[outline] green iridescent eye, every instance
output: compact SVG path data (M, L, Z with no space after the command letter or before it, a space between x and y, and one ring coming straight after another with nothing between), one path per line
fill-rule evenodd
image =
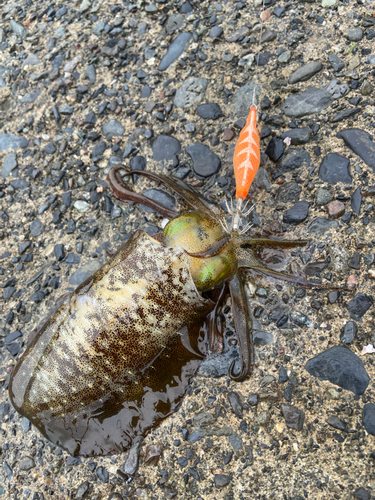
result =
M191 271L193 279L199 291L203 291L208 290L218 285L230 277L234 271L233 261L227 255L220 255L207 259L192 259Z

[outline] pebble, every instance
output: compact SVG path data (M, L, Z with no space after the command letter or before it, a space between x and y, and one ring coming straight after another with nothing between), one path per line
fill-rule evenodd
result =
M313 77L317 73L322 70L323 66L321 62L317 61L312 62L304 65L300 67L289 76L289 83L294 84L301 81L306 81Z
M8 177L11 173L17 166L17 157L16 153L10 153L5 157L2 168L1 175L4 178Z
M327 205L333 199L333 195L327 190L323 188L320 188L317 193L316 203L319 205Z
M341 419L334 415L331 415L326 421L329 425L335 428L344 432L348 432L349 430L347 424L341 420Z
M344 83L340 85L339 80L335 79L334 79L327 85L325 89L330 93L333 99L337 99L341 98L346 95L349 91L350 90L348 84Z
M74 203L74 207L78 212L83 213L87 212L90 208L90 207L89 203L83 200L78 200Z
M276 166L274 171L271 172L272 178L275 179L280 176L297 169L301 169L306 171L310 168L311 162L311 158L308 152L302 149L289 149L285 155L280 159Z
M270 345L273 341L274 343L274 338L273 334L269 332L256 331L254 332L253 333L253 341L254 345L261 346Z
M353 211L354 212L358 215L359 215L361 210L362 198L361 189L359 186L354 192L351 198L351 207Z
M62 244L56 244L54 248L54 253L57 261L61 261L65 258L65 254L64 245Z
M351 162L346 158L336 153L330 153L324 157L320 165L319 172L319 176L323 181L333 185L339 182L346 184L352 184L352 179L349 168Z
M275 163L281 158L284 153L285 148L284 147L283 141L279 138L277 137L273 137L269 142L265 150L265 154Z
M344 203L337 200L335 200L327 204L327 210L330 218L335 219L336 219L342 216L345 212L345 205Z
M362 422L365 428L368 433L375 436L375 404L373 403L368 403L364 405L363 409L362 418Z
M22 142L24 138L8 133L1 133L0 136L0 151L3 151L11 149L16 150L21 147Z
M335 54L329 54L329 61L331 65L335 72L341 72L345 67L345 63Z
M204 119L208 119L215 120L223 116L223 113L220 107L217 103L208 103L206 104L202 104L197 107L197 112L196 110L197 115Z
M357 321L361 320L364 315L372 305L372 300L362 293L358 293L354 298L350 300L347 307L351 318Z
M221 162L220 158L209 149L206 145L199 143L195 143L190 145L186 148L186 152L190 155L193 161L193 169L196 174L202 177L209 177L215 174L220 170L221 166Z
M123 469L124 473L130 476L133 476L136 472L138 468L139 462L139 455L141 444L140 442L132 446L128 452L126 454L125 462L123 466Z
M96 470L96 474L99 480L103 483L108 483L109 481L109 474L108 470L104 467L103 466L99 466Z
M290 117L299 118L323 111L332 104L332 97L330 93L322 89L311 88L300 94L288 96L281 107L285 114Z
M223 33L223 29L219 26L213 26L210 30L209 34L210 38L220 38Z
M238 88L235 92L230 106L236 118L244 117L247 118L249 111L250 106L253 102L254 88L255 85L255 102L258 103L259 98L261 91L261 87L253 82L250 82Z
M33 459L29 457L26 457L20 460L19 466L20 470L26 471L30 470L35 467L35 463Z
M242 403L241 398L238 393L234 391L230 391L229 393L228 391L227 397L233 412L237 417L238 418L242 419L243 417L243 407Z
M351 41L358 42L363 39L363 31L361 28L357 27L351 27L344 31L344 37Z
M281 135L281 139L283 140L287 138L291 138L291 144L294 145L299 145L306 144L310 139L311 133L311 129L308 127L301 127L303 128L299 128L291 129L285 132Z
M181 145L179 141L175 138L168 135L159 135L154 141L152 145L153 156L156 161L171 160L175 158L181 151Z
M214 477L214 483L216 488L222 488L228 485L231 481L231 477L227 475L223 474L215 474Z
M303 428L304 423L305 415L304 411L299 409L294 406L286 405L281 405L282 412L287 426L289 428L300 432Z
M122 136L124 134L125 130L124 128L119 121L115 119L112 119L102 125L102 131L105 137L109 140L113 138L114 137Z
M38 219L34 219L30 225L30 232L32 236L37 237L41 235L44 231L44 226L40 220Z
M82 283L92 274L102 267L102 262L96 259L95 259L88 262L83 266L73 273L69 280L70 285L78 286Z
M282 366L279 371L279 374L278 383L284 383L288 381L289 379L288 375L287 374L287 370Z
M164 71L179 58L185 49L192 38L192 34L187 32L179 34L173 41L168 48L167 52L160 62L159 67L159 71Z
M364 393L369 383L369 377L360 358L346 347L340 346L335 346L319 354L315 357L309 360L304 368L312 375L322 380L328 380L333 384L337 385L342 388L351 391L355 394L360 395Z
M14 34L21 37L22 38L26 36L27 32L27 30L21 25L12 19L10 22L10 25L12 30Z
M334 123L347 119L354 116L355 115L362 110L360 109L362 108L348 108L348 109L341 111L333 117L331 121Z
M161 190L152 188L143 192L144 196L145 196L157 202L170 209L174 210L176 207L176 202L175 198L171 195ZM154 212L155 210L142 204L141 203L140 210L150 213Z
M284 50L280 55L278 58L278 62L282 64L284 64L288 63L291 58L291 51L287 50Z
M344 140L345 144L369 166L372 168L373 172L375 172L375 143L372 139L371 135L364 130L356 129L347 129L340 131L337 135L337 137Z
M300 194L302 190L302 187L294 181L293 181L280 185L277 194L277 198L276 198L279 203L284 203L295 202L299 200Z
M305 221L308 216L309 209L310 203L306 201L299 201L292 207L284 212L283 219L284 223L296 225Z
M346 344L350 344L355 339L358 329L357 324L353 321L348 321L345 325L340 335L340 341Z
M174 101L175 106L185 109L189 109L189 108L198 104L203 100L208 84L207 79L203 78L189 78L184 81L182 85L177 91L175 96Z
M163 449L164 447L162 443L153 443L149 445L148 445L145 451L145 456L144 461L147 466L157 464L162 455Z
M297 311L294 311L289 314L291 321L297 325L297 326L304 327L313 328L313 324L310 318L306 315L302 313Z

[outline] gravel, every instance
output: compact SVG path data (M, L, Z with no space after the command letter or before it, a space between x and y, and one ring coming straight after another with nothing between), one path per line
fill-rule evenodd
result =
M43 0L21 0L0 5L0 168L0 277L3 312L0 321L0 498L30 499L215 498L339 498L370 499L374 494L375 354L360 354L364 346L375 345L373 297L375 224L373 193L375 167L374 114L375 28L369 2L302 2L269 4L259 48L259 15L252 2L108 2L84 0L51 4ZM110 192L106 179L110 166L122 164L127 170L144 169L183 179L203 196L224 206L235 190L232 163L234 147L253 100L254 89L262 138L262 164L251 189L253 234L308 243L290 249L257 247L257 257L275 270L340 288L331 290L311 289L246 273L246 291L254 331L255 363L253 376L240 383L230 380L228 371L234 361L239 368L238 339L234 329L231 301L225 296L220 318L224 320L223 354L209 353L192 379L180 407L127 453L104 457L72 457L43 437L27 418L19 416L9 403L8 377L36 326L56 305L58 298L82 283L138 228L155 235L166 224L162 217L135 204L121 204ZM174 194L147 179L126 177L130 188L163 200L177 210L186 208Z

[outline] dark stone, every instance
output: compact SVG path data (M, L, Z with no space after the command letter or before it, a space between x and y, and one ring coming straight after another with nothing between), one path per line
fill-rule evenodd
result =
M359 252L355 252L352 257L348 264L350 268L358 270L360 269L361 254Z
M219 38L223 33L223 29L219 26L214 26L210 29L209 36L211 38Z
M15 330L5 337L5 343L7 344L12 342L18 338L22 337L22 332L18 330Z
M375 435L375 404L373 403L367 403L364 407L363 409L362 420L364 426L366 430L369 434Z
M173 137L166 135L159 135L154 141L152 145L153 156L156 161L171 160L181 152L181 146L179 141Z
M360 358L349 349L342 346L335 346L325 351L308 361L305 368L310 374L322 380L328 380L332 383L352 392L359 395L364 393L369 383L369 377Z
M302 186L298 184L294 181L290 181L292 182L285 183L280 186L277 192L276 198L278 202L284 203L295 202L299 200L299 197L302 190Z
M145 191L143 195L153 200L170 209L174 210L176 206L176 201L174 197L167 193L163 191L158 189L153 188ZM155 211L151 208L147 207L142 204L141 207L142 211L151 213Z
M301 431L303 427L305 417L305 413L301 410L293 406L285 405L281 405L282 411L287 427L299 431Z
M286 173L290 172L296 169L301 169L306 171L310 168L311 162L311 158L308 152L304 150L300 149L290 149L282 158L277 164L274 171L271 174L273 179L275 179Z
M96 474L99 479L102 483L108 483L109 481L109 473L105 467L99 466L96 470Z
M329 230L335 228L335 229L339 227L339 225L338 221L334 220L326 219L318 217L309 225L308 230L309 233L312 234L322 235Z
M164 71L174 62L178 59L185 49L186 46L191 39L192 35L193 34L185 32L186 33L180 33L173 41L168 48L167 52L160 62L159 67L159 71Z
M287 370L282 366L279 371L279 376L278 383L284 383L288 381L289 379L288 375L287 374Z
M56 244L54 248L54 253L57 260L57 261L61 261L64 259L65 255L64 245L62 244Z
M336 416L331 416L326 420L328 424L335 428L344 432L348 432L349 430L346 423L344 422Z
M100 140L94 147L92 151L92 156L93 158L97 158L101 156L103 154L107 147L106 143L102 140Z
M305 267L304 271L307 276L318 276L319 278L320 273L329 265L325 262L313 262L309 264Z
M331 65L335 72L340 72L345 68L345 64L338 56L334 54L330 54L329 56L329 60Z
M190 155L193 161L193 168L195 173L200 176L205 177L209 177L215 174L219 171L221 167L221 163L220 158L209 149L206 145L199 143L195 143L190 145L186 148L186 152Z
M233 412L237 417L238 418L242 419L243 415L243 408L241 399L238 393L234 391L230 391L229 393L228 391L227 397L233 411Z
M273 334L269 332L256 331L254 332L253 333L253 341L254 345L261 346L267 345L271 344L274 340L274 338Z
M292 224L296 225L306 220L309 210L310 203L306 201L299 201L292 207L284 212L283 219L284 223Z
M62 201L65 206L69 207L71 204L71 199L72 197L71 192L67 192L62 194Z
M132 158L129 163L131 170L139 170L144 171L146 167L146 158L138 155ZM140 175L134 174L132 176L133 181L134 185L137 181Z
M69 283L74 286L78 286L84 281L92 274L98 270L102 266L102 262L100 262L100 261L95 259L88 262L83 266L75 272L73 274L69 279Z
M373 302L369 297L359 292L353 299L351 299L347 307L348 310L352 319L356 320L360 320L371 306Z
M352 178L349 171L350 161L346 158L336 153L330 153L324 157L321 163L319 170L319 177L325 182L331 184L335 184L339 182L346 184L352 184Z
M204 119L210 119L215 120L223 116L223 113L219 105L215 103L205 103L207 104L202 104L197 107L197 111L196 111L198 115L199 116Z
M281 139L283 140L287 138L291 138L291 144L294 145L299 145L307 143L309 141L311 134L311 129L308 127L302 127L304 128L299 128L291 129L285 132L281 135Z
M359 186L354 192L351 198L351 207L353 211L354 212L358 215L360 214L362 199L361 189Z
M44 227L42 223L39 219L36 219L31 223L30 228L30 232L32 236L36 237L41 235L44 231Z
M53 143L52 142L46 145L44 150L46 154L50 154L51 155L55 153L56 149Z
M30 299L34 301L34 302L38 304L39 303L43 301L45 296L44 292L40 291L36 291L38 292L34 292L30 297Z
M284 146L283 141L277 137L273 137L269 142L265 150L265 152L270 159L275 163L280 159L283 154L285 149Z
M227 475L223 474L215 474L214 479L214 483L216 488L221 488L227 486L231 481L231 477Z
M290 74L289 79L289 84L294 84L301 81L306 81L308 80L323 68L322 63L318 61L313 61L298 68L297 70Z
M287 116L299 118L305 116L315 113L318 113L330 106L332 103L333 99L330 93L322 89L310 88L301 94L288 96L282 107L283 111Z
M338 114L333 117L331 121L334 123L338 122L351 117L361 111L361 108L350 108L339 112Z
M362 487L358 487L353 493L353 495L354 499L359 500L371 500L371 492Z
M92 124L96 124L97 120L95 113L92 111L91 111L86 115L85 119L85 123Z
M372 139L371 135L365 131L357 128L343 130L337 134L337 137L343 139L346 145L356 154L369 166L373 169L373 172L375 172L375 143Z

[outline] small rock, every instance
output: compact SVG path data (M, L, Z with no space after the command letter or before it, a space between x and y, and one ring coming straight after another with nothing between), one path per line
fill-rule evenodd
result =
M254 332L253 333L253 341L254 345L261 346L267 345L271 344L274 340L274 338L273 334L269 332L256 331Z
M322 89L310 88L301 94L292 95L287 98L282 106L283 111L287 116L299 118L301 117L320 112L332 104L332 98L330 93Z
M132 446L132 448L127 452L125 462L123 466L123 470L127 475L132 476L135 474L138 468L139 460L139 454L141 445L141 441Z
M343 182L345 184L352 184L352 178L349 171L350 161L346 158L336 153L330 153L324 157L321 163L319 170L319 176L323 181L333 185L339 182Z
M90 204L83 200L77 200L74 204L74 208L80 212L80 213L84 213L90 209Z
M35 467L35 463L33 459L29 457L26 457L20 460L19 466L20 470L26 471L30 470Z
M235 137L235 133L233 130L233 129L227 127L224 129L223 136L223 141L227 141L226 142L230 141Z
M56 244L54 248L54 253L57 261L61 261L65 258L65 254L64 245L62 244Z
M369 383L369 377L360 358L349 349L342 346L335 346L325 351L308 361L305 368L310 374L322 380L328 380L332 383L344 389L352 391L355 394L363 394Z
M96 470L96 474L99 479L102 483L108 483L109 481L109 473L105 467L99 466Z
M113 138L114 137L122 136L124 134L125 130L118 120L113 119L103 124L102 129L102 131L104 135L108 140Z
M273 137L269 142L265 150L265 152L270 159L275 163L281 158L285 150L283 142L280 138L276 137Z
M318 205L325 205L329 203L333 199L333 195L330 192L323 188L320 188L318 191L316 201Z
M338 56L334 54L330 54L329 56L329 60L331 65L335 72L340 72L345 68L345 64Z
M327 206L328 213L330 218L335 219L339 218L340 217L344 214L345 210L345 205L344 203L337 200L330 202Z
M364 405L362 416L362 422L367 432L375 436L375 404L373 403L368 403Z
M31 223L30 228L30 232L32 236L37 237L41 235L44 231L44 227L42 223L39 219L36 219Z
M359 186L354 192L351 198L351 207L353 211L354 212L358 215L360 214L362 199L361 189Z
M306 201L299 201L292 207L284 212L283 219L284 223L292 224L296 225L306 220L309 210L310 203Z
M91 2L88 0L83 0L80 6L79 11L81 14L87 12L91 6Z
M174 101L175 106L182 108L187 109L199 103L204 97L205 92L208 84L207 79L203 78L189 78L184 81L180 88L177 91L175 96Z
M351 58L348 64L348 70L353 70L360 66L360 59L358 54L355 55L355 56Z
M373 172L375 172L375 143L372 139L372 136L367 132L363 130L355 128L350 129L346 129L341 131L337 134L337 137L343 139L346 145L356 154L369 166L372 168Z
M223 29L219 26L213 26L210 30L209 34L210 38L219 38L223 33Z
M366 80L365 80L362 85L360 91L362 96L368 96L373 93L374 87L374 86L370 84L370 82Z
M195 173L200 176L205 177L209 177L215 174L219 171L221 167L221 163L220 158L209 149L206 145L199 143L195 143L190 145L186 148L186 152L190 155L193 161L193 168Z
M361 319L367 311L372 305L372 301L367 296L362 293L358 293L353 299L351 299L347 307L350 314L351 318L357 321Z
M287 138L291 138L291 144L294 145L298 145L305 144L309 141L311 134L311 129L308 127L304 127L300 128L297 128L289 130L281 135L281 139L283 140Z
M156 161L171 160L175 158L181 151L181 146L179 141L173 137L166 135L159 135L154 141L152 145L153 156Z
M340 337L341 342L346 343L344 344L349 344L355 339L358 329L357 325L354 321L350 321L345 324L345 325Z
M184 33L180 33L173 41L168 48L167 52L160 62L159 67L159 71L164 71L179 58L185 49L187 45L191 39L192 35L191 33L186 32Z
M155 443L148 445L145 451L145 456L144 461L147 466L157 464L162 454L163 450L163 444L161 443Z
M281 405L282 411L287 427L299 431L301 431L303 427L305 417L305 413L299 409L294 406L285 405Z
M289 314L291 321L297 325L297 326L304 327L312 328L313 324L310 318L302 313L297 311L294 311Z
M361 28L357 27L352 27L345 30L344 35L348 40L357 42L363 39L363 32Z
M348 432L349 430L347 424L341 420L341 419L336 416L331 416L327 419L327 423L333 427L344 432Z
M234 391L230 391L227 395L228 400L234 413L237 417L238 418L242 419L243 415L243 408L241 399L238 393Z
M78 286L86 280L90 276L102 267L102 263L99 260L95 259L88 262L74 273L71 276L69 281L70 285Z
M231 481L231 477L227 475L223 474L215 474L214 479L214 483L216 488L222 488L228 485Z
M323 66L321 62L317 61L312 62L302 66L292 73L289 77L289 83L294 84L301 81L306 81L310 79L315 74L321 70Z
M8 177L11 173L17 166L17 157L16 153L9 153L5 158L2 168L1 175L4 178Z
M12 30L14 34L21 37L22 38L27 35L27 30L21 25L12 19L10 22L10 25Z
M223 113L219 105L215 103L209 103L205 104L202 104L197 107L197 111L196 111L198 115L199 116L204 119L210 119L215 120L223 116Z

